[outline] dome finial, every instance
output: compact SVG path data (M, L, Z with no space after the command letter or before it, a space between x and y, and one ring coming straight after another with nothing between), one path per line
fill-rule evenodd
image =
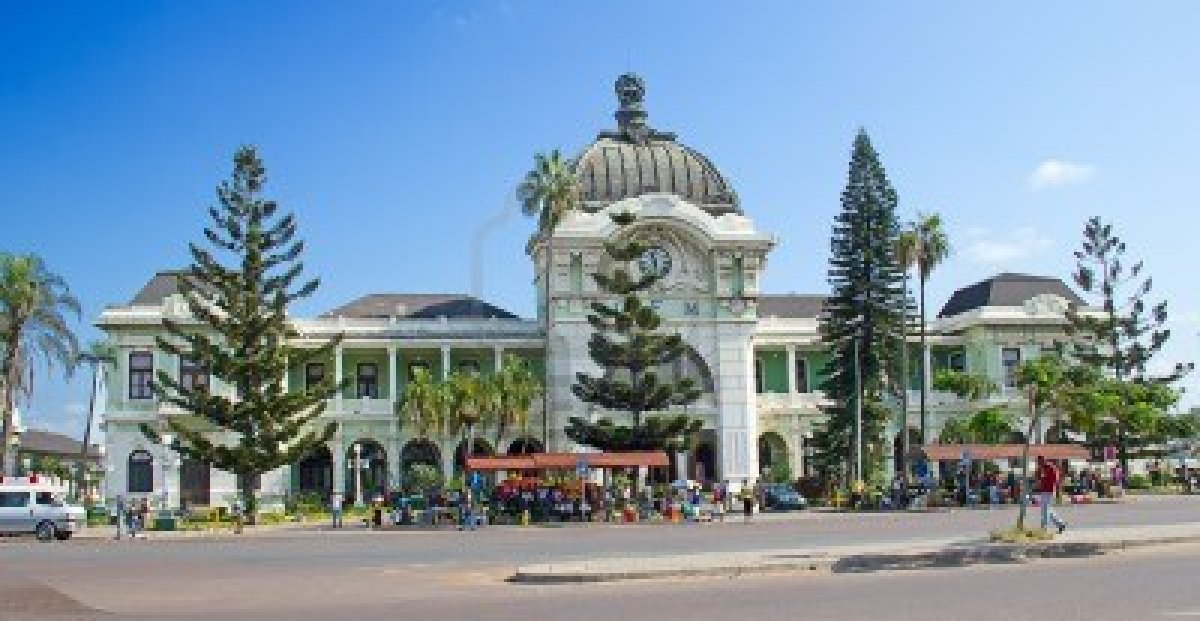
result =
M620 107L615 114L619 130L632 141L638 143L644 143L648 141L651 131L646 121L647 115L644 107L645 85L641 77L632 73L627 73L618 77L614 86Z

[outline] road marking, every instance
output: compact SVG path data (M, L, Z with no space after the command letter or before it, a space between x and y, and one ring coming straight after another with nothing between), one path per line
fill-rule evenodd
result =
M1162 613L1163 616L1174 617L1200 617L1200 611L1172 611Z

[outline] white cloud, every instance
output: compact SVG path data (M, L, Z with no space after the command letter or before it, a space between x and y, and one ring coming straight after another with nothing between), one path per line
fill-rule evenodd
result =
M995 264L1017 261L1028 258L1053 246L1053 240L1039 232L1035 226L1016 228L1004 233L993 234L990 230L976 227L968 230L963 252L971 260L982 263Z
M1090 165L1055 159L1047 159L1039 164L1029 177L1029 183L1034 190L1039 190L1059 186L1085 183L1093 177L1094 167Z

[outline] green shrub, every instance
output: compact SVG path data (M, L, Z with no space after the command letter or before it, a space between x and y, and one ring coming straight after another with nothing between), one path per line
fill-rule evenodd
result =
M1134 474L1129 477L1127 485L1128 489L1135 490L1143 490L1148 489L1152 486L1150 480L1146 475L1140 474Z

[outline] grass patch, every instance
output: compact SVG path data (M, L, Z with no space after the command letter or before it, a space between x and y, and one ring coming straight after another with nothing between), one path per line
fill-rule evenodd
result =
M1005 543L1032 543L1052 540L1054 536L1050 531L1040 528L1028 528L1020 529L1014 526L1006 528L994 530L989 533L989 538L992 542Z

